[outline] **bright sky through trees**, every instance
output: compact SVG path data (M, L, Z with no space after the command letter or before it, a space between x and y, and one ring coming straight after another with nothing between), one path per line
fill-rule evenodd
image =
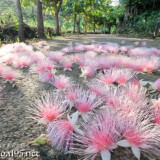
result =
M114 6L120 5L119 4L119 0L112 0L112 1L111 5Z

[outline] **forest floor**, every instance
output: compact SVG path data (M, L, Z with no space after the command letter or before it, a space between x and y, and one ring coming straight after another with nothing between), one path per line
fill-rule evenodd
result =
M36 160L78 160L78 157L73 155L64 155L61 153L54 150L50 144L45 145L41 146L28 146L28 142L36 139L40 135L45 132L44 126L39 126L26 117L28 117L27 108L34 99L35 97L39 97L43 92L47 91L51 91L55 89L52 85L44 83L37 81L38 77L37 75L29 73L27 69L21 69L21 77L13 81L14 87L9 83L0 78L0 85L3 88L2 93L2 97L6 98L0 106L0 160ZM126 45L132 45L136 41L140 42L145 41L147 42L147 47L155 47L160 49L159 41L143 39L131 38L120 37L104 35L82 35L78 36L61 37L51 40L47 41L48 45L51 46L51 50L54 51L59 50L66 46L70 41L77 42L83 42L85 41L90 42L93 40L97 43L109 42L113 42L121 44L122 39L126 41ZM112 160L136 160L132 153L130 149L118 148L112 154ZM78 83L83 83L82 79L79 78L80 73L80 69L75 65L72 72L68 71L57 70L58 74L62 73L73 78L74 81ZM159 78L160 74L154 74L146 75L142 74L144 75L139 75L139 79L154 81ZM2 153L6 152L13 153L14 157L11 154L11 157L2 157ZM22 154L17 155L19 151L23 151L23 153L28 153L28 157L18 157ZM36 151L38 153L38 157L34 154L29 156L29 153L32 154ZM148 159L142 156L142 160L146 160ZM34 43L31 44L34 45ZM41 51L44 52L44 50Z

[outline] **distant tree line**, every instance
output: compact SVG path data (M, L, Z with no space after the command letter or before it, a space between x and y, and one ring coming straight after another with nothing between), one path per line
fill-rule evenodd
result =
M24 35L25 35L23 26L24 26L23 18L22 7L28 7L32 5L34 3L37 7L37 20L38 36L39 38L43 38L45 37L44 30L44 22L43 17L44 13L49 13L53 14L54 18L55 26L55 30L54 30L56 35L60 35L60 22L59 18L62 17L69 21L71 19L73 19L73 33L76 33L76 28L79 35L81 32L81 26L82 24L84 28L85 35L87 33L88 29L92 28L94 33L96 30L96 26L101 26L101 28L104 28L104 34L107 27L108 34L110 31L111 33L111 28L112 26L117 24L118 18L122 13L122 11L120 10L116 10L115 7L111 6L111 0L17 0L17 5L19 24L19 28L18 33L20 41L24 41L25 40ZM82 19L83 20L83 24L82 23Z

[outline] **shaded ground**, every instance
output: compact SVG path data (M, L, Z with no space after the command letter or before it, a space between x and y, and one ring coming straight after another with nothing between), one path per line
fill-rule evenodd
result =
M133 43L137 41L137 42L141 42L146 41L147 43L147 47L155 47L159 49L160 49L160 41L151 39L147 39L131 38L116 36L100 34L96 35L97 34L93 35L95 34L91 34L87 35L72 36L66 37L60 37L56 39L54 39L50 41L47 42L51 45L53 44L53 43L57 45L57 46L52 48L52 50L58 50L65 46L66 45L71 41L76 42L82 42L86 41L88 42L92 42L93 39L97 44L98 42L101 43L112 42L121 44L121 41L125 40L126 41L126 45L133 45Z
M0 79L0 83L4 89L3 88L2 95L6 98L3 103L0 107L0 159L11 160L28 160L32 159L37 160L78 160L78 157L70 155L64 155L60 152L56 152L51 146L50 144L43 146L28 146L28 142L33 140L39 136L40 134L45 133L44 127L33 123L26 117L28 117L27 110L27 106L32 102L34 97L38 97L42 93L45 91L51 91L55 88L50 84L42 83L37 81L37 75L33 74L28 74L28 69L22 69L21 72L21 77L14 81L15 87L14 87L9 83L5 83L4 79ZM70 41L77 42L81 42L86 41L90 42L93 40L100 43L105 42L112 42L121 43L122 40L126 40L126 45L132 45L136 41L142 41L144 40L129 38L125 38L112 36L102 35L88 35L86 36L80 36L68 37L60 38L48 41L48 45L50 45L52 50L59 50L67 45ZM136 160L129 149L120 148L115 150L112 154L112 160ZM84 83L79 77L80 70L75 66L72 72L69 71L65 72L66 75L72 77L75 82L80 83ZM145 80L154 81L159 78L159 74L153 75L139 75L139 79L143 78ZM152 40L145 40L148 47L155 47L160 49L159 42ZM11 155L11 157L2 157L5 151L13 154L15 158ZM22 151L26 154L27 153L28 157L17 157L22 155L18 153L20 153L20 151ZM35 153L34 156L28 155L36 151L38 152L38 158ZM58 70L58 74L65 73L61 70ZM146 160L148 159L143 157L142 160Z

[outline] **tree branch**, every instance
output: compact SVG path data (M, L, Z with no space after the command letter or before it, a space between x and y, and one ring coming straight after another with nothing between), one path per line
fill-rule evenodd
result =
M62 5L63 0L59 0L59 6L57 8L58 13L59 12Z
M57 8L57 0L56 2L54 1L53 0L53 5L55 8L56 10Z

